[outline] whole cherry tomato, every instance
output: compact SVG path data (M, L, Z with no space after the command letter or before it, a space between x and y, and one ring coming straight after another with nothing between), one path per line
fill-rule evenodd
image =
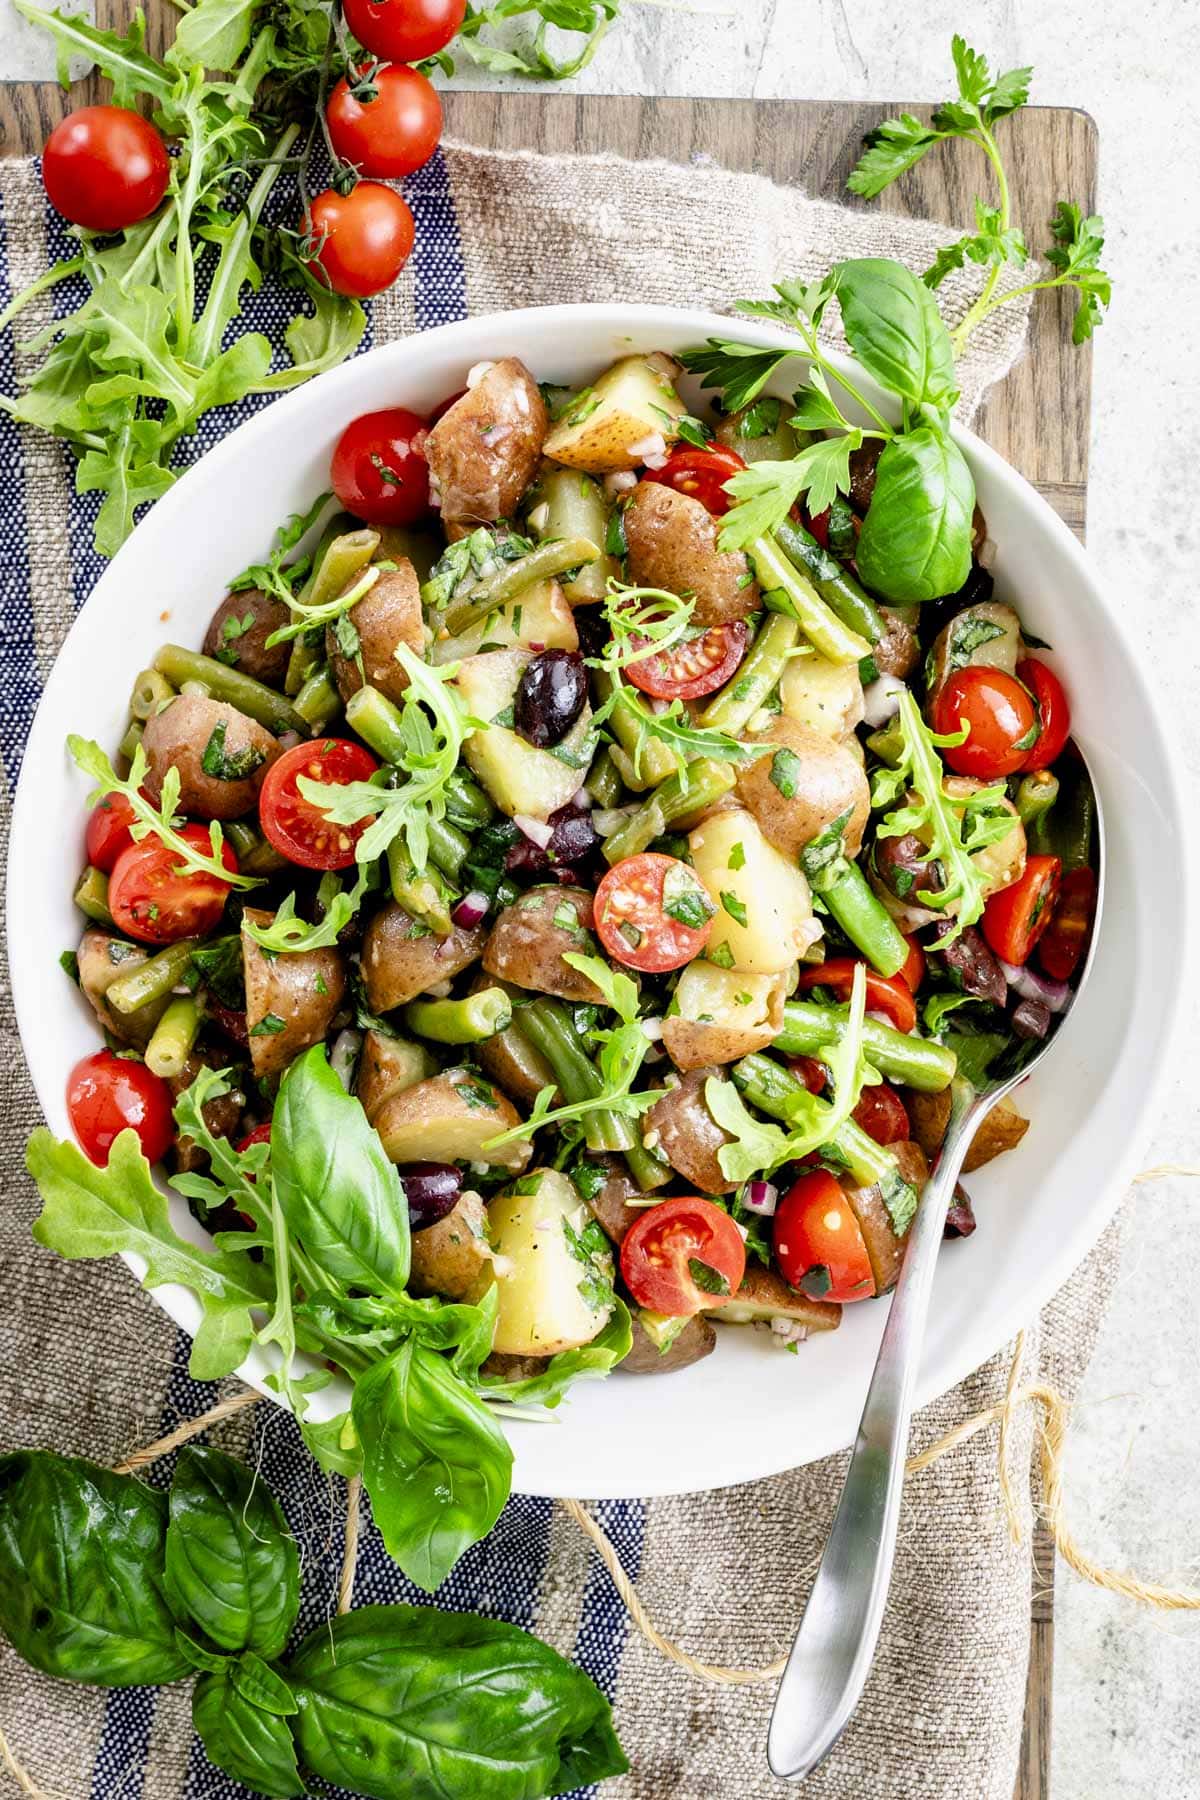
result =
M1048 923L1037 945L1037 959L1045 973L1054 980L1067 981L1073 975L1086 949L1095 913L1098 885L1095 873L1087 867L1072 870L1063 877Z
M745 1271L745 1246L737 1226L729 1215L705 1198L692 1196L664 1201L640 1213L622 1243L620 1257L622 1277L638 1305L668 1317L685 1317L725 1303L738 1291Z
M333 147L339 157L369 177L400 178L425 165L437 147L442 131L442 110L436 90L420 71L397 63L377 68L352 85L344 77L335 85L326 107L326 119Z
M398 63L419 62L443 49L456 35L465 17L466 0L366 0L343 0L343 15L352 35L372 54L386 61Z
M699 501L714 516L723 516L733 504L733 498L724 491L724 484L747 466L743 458L731 448L715 444L703 449L689 446L674 450L660 470L645 469L642 479L671 487L677 492Z
M1070 711L1065 692L1059 679L1044 662L1031 658L1017 664L1016 677L1032 692L1036 704L1039 736L1021 767L1024 773L1049 768L1061 755L1070 733Z
M428 431L425 419L400 406L360 415L344 430L332 454L330 482L338 501L348 512L372 525L412 525L429 511L429 473L423 450Z
M1026 962L1039 939L1051 923L1061 872L1061 860L1048 854L1028 857L1023 874L1016 882L994 894L987 900L981 922L982 933L994 953L1009 964L1021 965Z
M87 1157L100 1167L106 1166L113 1141L128 1127L136 1131L144 1155L152 1163L160 1161L175 1137L171 1095L168 1085L141 1061L121 1057L106 1048L81 1060L72 1071L67 1085L67 1107L72 1128Z
M696 636L649 657L628 663L624 670L629 682L655 698L692 700L709 694L722 686L732 677L745 655L749 633L743 620L713 625Z
M363 299L383 291L396 280L412 249L415 233L413 217L403 198L389 187L377 182L360 181L347 197L330 188L317 195L303 221L307 264L334 292Z
M259 819L265 836L276 850L301 867L330 871L348 868L355 860L355 845L371 821L367 817L347 827L331 823L326 813L298 788L300 777L332 787L367 780L380 768L376 759L361 745L351 740L327 738L293 746L270 766L259 795Z
M710 936L714 906L706 889L689 865L669 855L645 852L620 860L606 873L595 892L594 926L606 950L615 960L645 973L664 973L682 966L700 955Z
M778 1266L788 1284L811 1299L844 1303L872 1297L877 1289L861 1227L845 1194L833 1176L824 1170L812 1170L799 1178L778 1205L774 1218L773 1245Z
M864 1087L852 1114L856 1122L874 1141L884 1146L907 1140L911 1137L911 1127L907 1110L895 1089L885 1081L875 1085Z
M231 887L211 873L184 870L178 853L152 834L137 842L132 842L118 854L109 879L108 903L115 925L127 935L145 943L163 945L212 931L219 922ZM179 835L202 854L211 856L210 829L195 823L183 826ZM222 861L232 874L238 871L237 859L227 840L222 842Z
M170 163L162 137L152 124L131 109L99 104L77 110L60 123L45 142L42 161L43 182L50 201L70 222L96 232L116 232L146 218L159 206L169 183Z
M935 733L951 735L960 731L964 720L969 728L967 737L961 745L944 747L940 752L947 765L958 773L993 780L1021 770L1036 740L1037 718L1033 701L1019 681L999 669L969 664L949 676L933 704L932 723Z
M120 853L132 843L130 829L135 817L131 804L123 794L113 793L102 797L89 815L86 831L86 856L89 864L106 873L111 872Z
M916 1022L916 1009L911 989L901 974L887 979L868 967L865 972L866 990L866 1011L884 1014L897 1032L912 1032ZM839 956L805 968L799 977L798 991L804 992L818 986L830 989L840 1002L849 1002L857 959Z

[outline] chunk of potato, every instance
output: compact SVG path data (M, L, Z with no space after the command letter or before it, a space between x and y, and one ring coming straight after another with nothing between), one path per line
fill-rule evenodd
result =
M731 1141L730 1135L712 1118L705 1101L705 1082L721 1073L717 1067L695 1068L665 1089L663 1098L647 1111L645 1129L652 1145L696 1191L706 1194L732 1193L738 1184L725 1178L718 1159L718 1150Z
M90 927L83 933L77 952L80 987L102 1025L118 1042L139 1048L144 1047L170 1001L169 995L141 1007L130 1013L121 1013L105 999L109 987L122 975L148 960L149 950L95 927Z
M552 750L537 748L509 727L491 723L512 707L521 678L533 657L527 650L511 649L465 657L454 680L469 714L487 723L488 729L473 731L464 744L464 757L497 806L511 817L523 815L544 821L570 800L582 784L592 753L591 709L587 705L569 732Z
M334 625L326 628L326 651L332 673L344 702L350 699L365 683L396 703L401 700L410 680L395 654L401 644L419 657L424 653L425 637L418 576L411 562L404 560L393 570L383 571L370 591L346 615L358 638L358 656L346 655Z
M483 924L468 928L455 926L446 937L437 936L393 901L376 912L367 926L363 939L362 970L370 1009L378 1014L388 1013L457 974L480 956L488 932Z
M430 430L424 450L440 504L442 525L452 543L481 525L511 516L537 471L547 427L546 408L536 381L520 360L509 356L494 362L474 385L451 406Z
M789 969L822 934L813 914L808 883L801 870L767 842L752 813L737 806L712 815L688 834L692 863L717 907L705 956L719 965L728 958L732 967L750 973L777 974Z
M266 648L266 639L289 621L290 613L283 601L255 587L233 591L220 603L210 622L202 646L204 655L213 657L269 686L282 688L292 648L288 640Z
M903 1258L907 1235L897 1236L878 1184L863 1188L842 1180L841 1185L862 1232L878 1294L882 1294L894 1287ZM901 1173L920 1193L928 1177L928 1163L920 1145L913 1141L902 1141L888 1146L896 1158Z
M487 1215L482 1197L474 1190L465 1190L450 1213L433 1225L412 1234L410 1285L417 1294L436 1294L453 1301L470 1301L488 1286L495 1259L487 1234Z
M488 1209L490 1235L501 1264L496 1270L498 1306L493 1349L502 1354L547 1356L588 1343L603 1329L613 1311L613 1257L571 1181L558 1170L538 1169L491 1202Z
M623 514L630 582L657 588L694 599L693 622L705 626L743 619L760 604L758 587L747 559L742 551L723 551L718 547L719 523L700 502L659 483L641 481Z
M630 1203L641 1196L641 1189L630 1173L624 1158L614 1155L588 1156L588 1162L599 1164L606 1172L605 1178L595 1192L585 1196L585 1203L592 1216L613 1243L619 1246L644 1209Z
M354 1089L370 1123L392 1095L436 1074L438 1065L434 1057L423 1044L369 1028L364 1036Z
M963 1165L963 1173L970 1173L1018 1145L1029 1128L1029 1120L1020 1114L1011 1098L1006 1098L988 1113L977 1130ZM949 1090L942 1093L919 1093L914 1090L905 1090L904 1098L911 1122L914 1139L928 1158L933 1159L942 1144L950 1109Z
M1010 675L1014 675L1020 652L1021 630L1019 617L1011 606L988 600L968 607L952 618L939 634L930 653L929 701L935 699L951 673L965 666L983 666L997 668Z
M163 780L171 767L178 771L180 783L177 811L194 818L223 820L238 818L253 810L267 769L280 753L279 743L265 727L231 706L198 694L180 694L146 723L142 741L147 760L145 788L156 802L161 798Z
M1025 868L1027 849L1025 829L1013 803L1005 797L1000 802L1012 815L1013 825L1005 837L973 853L972 862L985 878L985 893L990 894L1010 885L1019 879ZM990 784L973 777L953 775L945 779L945 791L952 796L959 796L980 790Z
M709 1319L700 1313L692 1317L664 1351L649 1337L635 1309L632 1318L632 1349L617 1367L623 1373L637 1375L670 1373L683 1369L711 1354L716 1345L716 1333Z
M844 831L845 854L857 857L870 811L870 789L862 764L849 749L787 715L778 715L751 741L778 745L774 753L760 755L742 765L736 781L735 795L754 815L767 840L793 862L818 834L848 813Z
M668 360L631 356L617 362L591 385L573 398L545 439L544 450L547 458L591 474L636 468L645 454L637 449L646 439L661 436L669 446L678 438L677 423L688 411L675 390Z
M394 1094L382 1105L373 1121L389 1158L396 1163L429 1162L481 1164L518 1173L530 1162L531 1145L521 1138L489 1150L488 1141L522 1123L519 1114L505 1095L471 1069L455 1068Z
M546 649L560 648L572 651L579 649L578 629L563 589L557 581L547 580L527 587L517 600L507 603L455 636L447 636L434 643L429 656L430 663L439 665L498 648L524 648L533 653Z
M858 666L852 663L837 664L815 654L790 658L786 664L779 688L783 713L801 725L837 742L850 736L864 717L864 694Z
M716 1321L735 1325L779 1322L784 1328L779 1334L796 1341L812 1331L833 1330L841 1323L841 1304L815 1301L789 1287L777 1273L757 1263L748 1264L741 1286L734 1297L708 1315Z
M690 1071L706 1064L725 1064L768 1046L783 1027L783 1004L791 988L792 971L762 975L722 969L701 958L684 968L674 994L678 1012L665 1017L662 1041L677 1068Z
M483 949L483 967L487 972L524 989L541 992L575 1002L602 1003L604 995L588 977L564 961L564 954L595 955L598 949L591 933L593 922L593 896L583 888L548 885L533 887L499 914Z
M268 1077L281 1073L300 1053L325 1037L347 991L342 955L335 947L268 955L250 935L247 926L268 927L275 914L247 907L243 913L241 938L246 998L246 1018L252 1065L256 1077Z

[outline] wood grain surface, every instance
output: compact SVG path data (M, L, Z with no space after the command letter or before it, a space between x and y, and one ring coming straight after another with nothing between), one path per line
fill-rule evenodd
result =
M613 152L635 159L655 157L686 163L699 155L856 205L844 188L866 132L900 106L818 102L640 98L504 92L446 94L447 132L483 147L568 153ZM1028 354L985 402L974 423L980 434L1034 482L1073 530L1084 535L1090 414L1090 353L1069 344L1069 302L1055 294L1037 297ZM1086 113L1066 109L1031 107L1006 123L1006 154L1015 215L1035 242L1045 241L1044 225L1062 195L1094 208L1097 153L1096 128ZM1014 1800L1048 1800L1053 1648L1053 1545L1042 1531L1035 1541L1030 1668L1021 1763ZM988 192L983 154L960 144L949 154L933 153L871 205L902 215L969 224L976 190ZM69 97L51 85L0 83L0 155L37 152L51 128L73 107L106 97L95 77L75 85ZM133 9L121 0L97 0L98 24L121 29ZM159 0L148 7L148 48L159 45L169 9ZM925 118L930 109L905 102L905 108Z

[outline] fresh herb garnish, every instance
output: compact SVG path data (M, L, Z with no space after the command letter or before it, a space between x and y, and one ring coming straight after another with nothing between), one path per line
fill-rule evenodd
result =
M230 752L226 747L227 721L220 718L213 727L201 756L201 767L204 773L215 779L232 782L247 779L265 762L265 752L253 745L248 745L238 752Z

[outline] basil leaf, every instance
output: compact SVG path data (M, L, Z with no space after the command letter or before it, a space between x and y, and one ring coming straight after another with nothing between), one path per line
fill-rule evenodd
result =
M292 1731L285 1719L256 1707L237 1688L230 1673L201 1675L193 1695L192 1722L212 1763L255 1792L279 1800L304 1796L307 1790L300 1777Z
M285 1678L253 1651L246 1651L229 1665L229 1674L237 1691L257 1709L281 1716L292 1716L298 1711L298 1704Z
M437 1352L411 1339L385 1361L372 1366L355 1382L351 1414L363 1449L363 1478L386 1549L411 1580L433 1593L467 1548L487 1534L497 1520L510 1491L512 1452L498 1424Z
M176 1681L189 1673L189 1662L175 1644L175 1622L164 1590L163 1562L167 1517L167 1497L137 1481L91 1463L42 1451L21 1451L0 1458L0 1628L26 1663L55 1678L114 1688Z
M215 1644L227 1651L251 1649L268 1659L279 1655L285 1647L299 1604L299 1568L296 1544L268 1487L241 1464L213 1448L189 1446L181 1452L171 1486L166 1551L167 1590L178 1613L189 1615Z
M917 603L959 591L971 567L971 524L975 501L974 483L965 460L951 439L931 427L925 426L890 441L880 455L873 497L858 540L857 567L864 584L882 598L899 603Z
M226 749L227 721L222 718L214 725L201 757L201 767L204 773L217 780L234 782L246 779L255 773L265 760L265 753L251 744L236 753Z
M948 411L958 397L952 341L930 289L904 265L892 259L872 258L846 261L836 266L836 293L841 306L845 335L858 361L888 390L914 405L928 404L940 411Z
M439 1800L456 1793L478 1800L518 1800L570 1791L624 1771L629 1767L612 1728L610 1706L587 1676L541 1642L510 1624L421 1607L371 1605L324 1623L302 1642L285 1672L301 1704L294 1726L301 1759L314 1775L377 1800Z
M382 1295L403 1295L408 1275L410 1255L408 1209L396 1170L385 1154L377 1133L370 1127L359 1101L348 1094L326 1062L324 1046L316 1045L295 1062L284 1076L273 1114L271 1150L273 1182L287 1225L324 1271L343 1285Z
M349 1477L361 1473L361 1449L348 1411L344 1411L332 1418L320 1421L300 1420L300 1429L306 1446L324 1472Z

